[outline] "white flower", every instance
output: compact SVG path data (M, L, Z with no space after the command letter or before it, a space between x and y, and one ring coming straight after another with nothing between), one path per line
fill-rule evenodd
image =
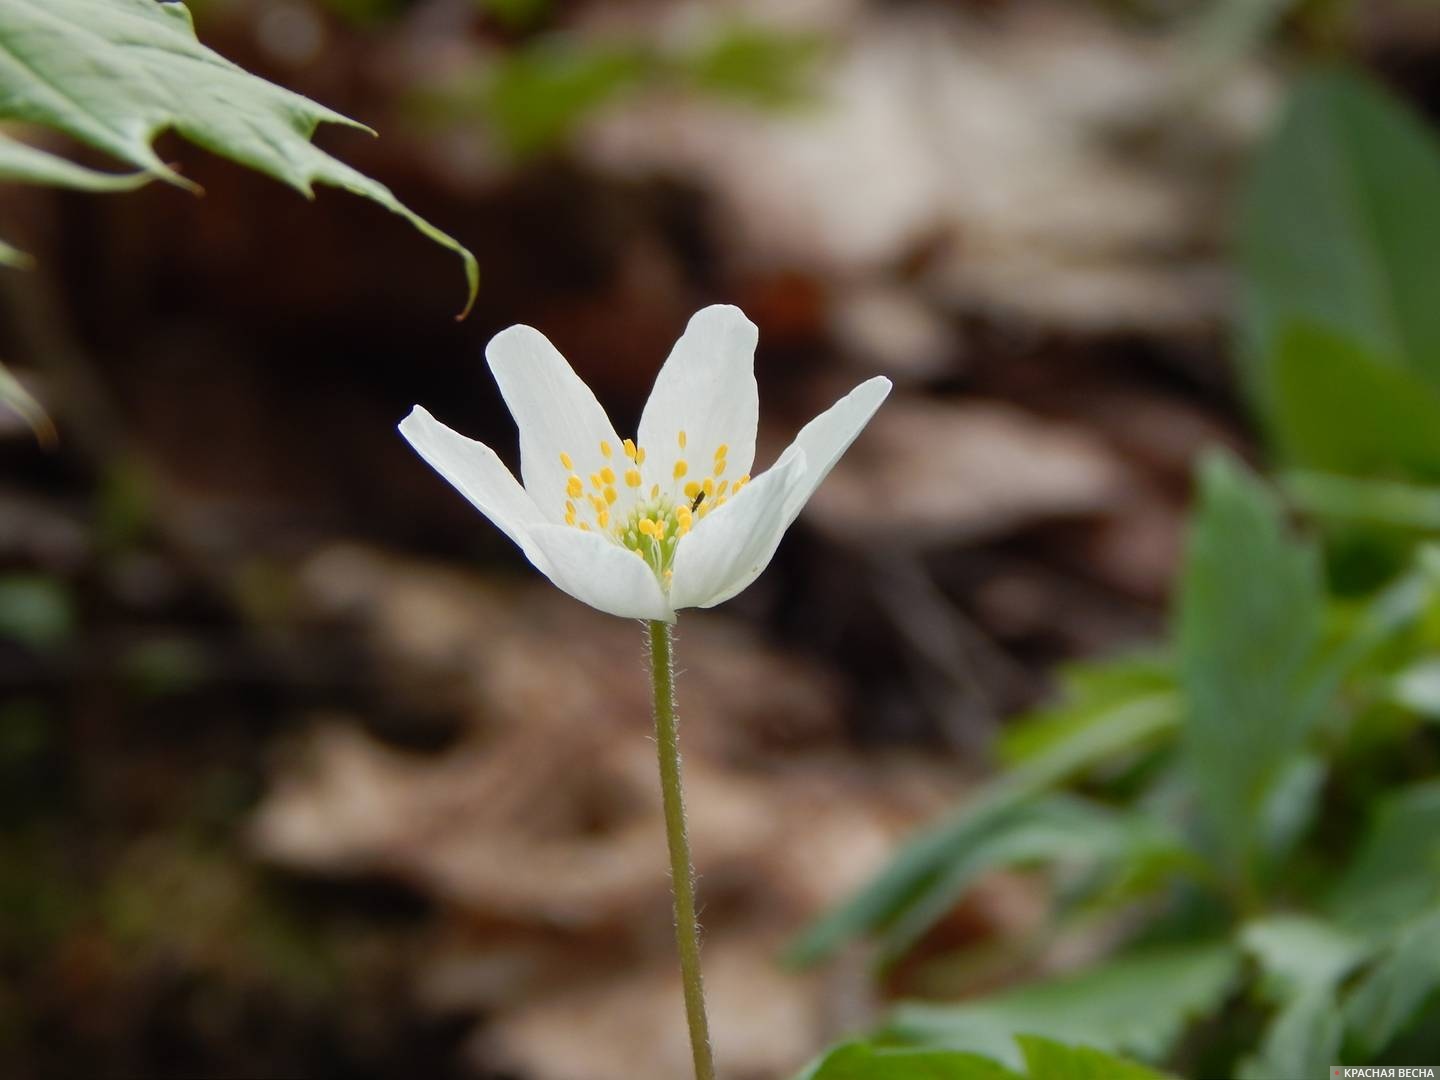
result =
M591 606L617 616L674 621L676 609L717 605L745 589L767 566L787 528L887 395L892 384L884 376L869 379L805 426L771 469L751 480L759 402L752 366L758 330L736 307L714 305L695 314L657 377L634 440L620 439L592 392L544 336L530 327L515 325L494 337L486 351L488 362L519 429L523 488L489 447L453 432L417 405L398 428L420 455L522 549L527 558L560 589Z

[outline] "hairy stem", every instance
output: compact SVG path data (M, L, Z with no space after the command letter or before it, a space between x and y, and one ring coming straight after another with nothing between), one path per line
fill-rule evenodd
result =
M695 908L694 874L687 836L680 770L671 629L668 623L656 620L648 624L657 745L674 902L676 934L684 991L684 999L696 1080L714 1080L714 1070L700 964L699 928Z

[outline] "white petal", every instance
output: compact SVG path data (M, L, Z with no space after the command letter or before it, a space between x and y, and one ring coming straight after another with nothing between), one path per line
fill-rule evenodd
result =
M773 468L779 468L792 456L803 453L808 465L803 481L791 494L787 510L786 528L791 523L836 463L857 437L888 395L892 385L888 378L877 376L863 383L803 427Z
M544 557L530 538L531 530L545 522L545 518L510 472L490 448L481 443L463 436L437 421L423 408L416 405L399 426L400 432L425 461L458 490L483 514L522 549L527 558L543 572L547 572Z
M673 479L676 460L687 461L687 479L701 480L712 472L716 449L727 446L725 478L734 479L750 471L753 462L758 413L758 396L754 373L754 353L759 333L754 324L733 306L715 305L696 312L659 373L641 418L637 440L646 452L646 486L657 482L667 491L680 487ZM679 448L678 433L686 433L686 448Z
M738 495L697 523L694 529L680 540L674 559L670 598L673 608L714 606L742 591L762 572L772 558L792 518L787 509L794 491L808 482L806 454L797 452L744 487Z
M551 522L564 521L567 482L572 471L561 464L561 452L570 455L574 472L584 480L620 456L620 443L606 413L586 384L578 377L564 358L541 333L530 327L517 324L495 336L486 348L487 360L520 432L521 472L527 493ZM615 456L607 462L601 455L600 443L609 443Z
M548 565L543 571L554 584L569 595L599 610L622 617L674 621L674 614L664 595L650 566L631 551L614 544L598 534L567 526L541 525L532 531L534 541L544 554Z

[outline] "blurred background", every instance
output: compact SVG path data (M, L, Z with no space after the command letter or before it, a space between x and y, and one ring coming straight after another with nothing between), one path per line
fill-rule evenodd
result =
M158 184L119 198L6 187L0 218L39 266L0 278L0 355L57 420L59 443L43 447L18 415L0 414L0 971L0 1054L10 1077L670 1078L686 1063L639 627L587 610L554 590L398 437L394 426L414 402L515 462L514 430L481 357L489 336L517 321L542 328L596 391L622 432L633 430L655 371L694 310L735 302L760 326L761 466L818 410L874 372L892 377L897 390L789 535L770 570L740 599L680 622L682 728L718 1055L734 1080L784 1077L908 989L904 964L876 980L861 962L796 971L777 960L796 933L873 877L911 831L957 803L990 768L992 740L1010 717L1047 699L1058 663L1155 643L1164 636L1197 453L1218 444L1262 460L1234 363L1233 245L1239 189L1302 68L1339 57L1364 68L1422 113L1440 106L1440 11L1420 1L1219 3L1156 0L194 0L200 39L240 65L366 122L380 135L323 129L320 145L373 176L477 253L483 282L468 320L456 260L374 205L328 189L315 202L169 135L159 148L205 195ZM969 892L930 933L929 949L978 947L1035 926L1048 894L1026 875L999 874Z

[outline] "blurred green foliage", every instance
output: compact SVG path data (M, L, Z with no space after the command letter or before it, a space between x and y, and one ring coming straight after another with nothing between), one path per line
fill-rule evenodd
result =
M1079 1041L1186 1072L1269 1080L1317 1076L1328 1064L1440 1060L1440 649L1440 548L1427 543L1440 525L1440 313L1431 294L1440 274L1440 151L1426 125L1359 74L1325 70L1302 80L1244 189L1238 249L1242 288L1241 362L1293 506L1325 526L1318 541L1295 532L1279 492L1227 455L1202 461L1169 646L1160 655L1077 665L1065 674L1061 702L1015 721L999 747L1007 768L955 815L915 838L873 883L807 931L793 952L798 961L817 961L856 937L875 938L883 965L904 957L988 870L1042 867L1057 884L1048 937L1110 927L1112 955L1078 971L956 1004L902 1003L880 1031L889 1043L968 1051L1016 1068L1015 1035ZM964 982L965 959L926 961ZM1022 969L1026 942L1015 942L1010 965Z
M632 93L659 89L696 93L757 108L777 109L797 106L813 100L812 79L825 51L824 40L814 35L778 31L744 23L720 25L696 43L681 47L662 47L644 38L591 38L551 33L527 39L452 76L446 83L416 94L413 100L419 114L433 122L468 123L479 120L493 129L500 143L513 156L523 159L560 148L581 124L618 99Z

